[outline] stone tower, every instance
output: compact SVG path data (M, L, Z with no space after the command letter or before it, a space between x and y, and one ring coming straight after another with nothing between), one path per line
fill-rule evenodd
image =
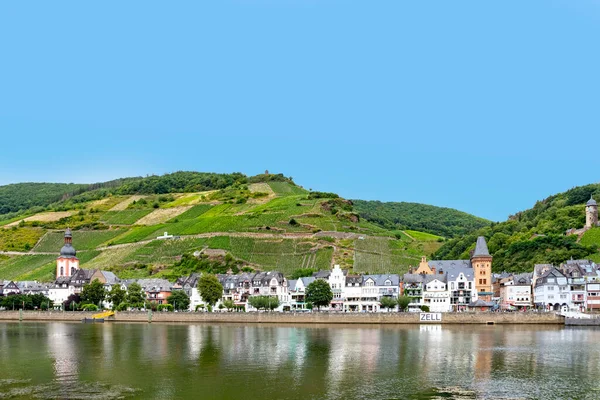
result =
M593 227L598 226L598 211L597 202L593 199L592 195L586 205L586 228L589 229Z
M56 278L63 277L72 277L79 268L79 261L76 255L76 251L72 245L72 235L71 231L68 227L65 232L64 239L64 246L61 248L60 255L57 260L56 273Z
M478 299L481 299L488 302L492 300L493 291L492 288L492 278L491 274L492 270L492 257L489 252L484 236L479 236L477 240L475 249L471 257L471 264L473 269L475 285Z

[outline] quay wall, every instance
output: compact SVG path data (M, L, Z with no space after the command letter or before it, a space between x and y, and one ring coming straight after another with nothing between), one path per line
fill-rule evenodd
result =
M488 312L476 313L442 313L442 321L430 322L421 322L419 313L332 313L324 312L302 313L239 313L217 312L213 313L199 312L152 312L149 316L149 312L117 312L113 321L120 322L152 322L197 323L232 323L251 324L255 323L272 324L491 324L565 324L565 318L554 313L492 313ZM0 311L0 321L80 321L84 318L91 318L94 313L90 312L49 311Z

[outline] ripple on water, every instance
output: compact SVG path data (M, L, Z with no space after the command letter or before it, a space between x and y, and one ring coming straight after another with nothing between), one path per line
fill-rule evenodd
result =
M65 398L77 400L81 399L94 400L104 400L123 399L133 395L140 390L120 385L111 385L99 383L77 382L71 383L67 385L55 383L36 385L27 385L31 380L12 380L0 380L0 399L17 398L46 399L50 399Z

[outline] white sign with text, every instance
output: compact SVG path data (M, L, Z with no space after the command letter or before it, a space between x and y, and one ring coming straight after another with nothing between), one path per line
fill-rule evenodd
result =
M442 320L442 314L440 313L420 313L420 322L441 322Z

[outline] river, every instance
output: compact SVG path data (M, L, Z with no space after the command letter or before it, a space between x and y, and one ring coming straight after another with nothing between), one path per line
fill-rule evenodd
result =
M306 326L108 323L100 324L63 323L0 323L0 398L31 399L182 399L454 399L600 399L600 330L593 328L568 328L552 326L317 326Z

